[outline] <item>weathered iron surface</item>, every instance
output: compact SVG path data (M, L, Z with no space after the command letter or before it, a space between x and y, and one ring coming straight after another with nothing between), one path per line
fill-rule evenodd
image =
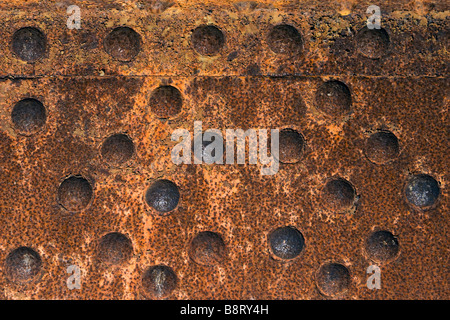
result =
M449 5L444 1L380 1L383 31L374 34L365 31L369 1L258 1L234 2L208 1L77 1L81 11L81 29L66 28L68 1L5 1L0 3L0 192L0 299L446 299L450 298L449 277L449 85ZM291 134L281 139L279 172L272 176L260 175L260 165L174 164L170 156L174 143L170 134L181 127L193 132L194 121L203 121L203 129L284 129ZM381 268L381 290L368 290L366 269L373 263ZM81 288L69 289L67 267L75 265L81 270ZM174 186L150 190L157 180L170 180ZM193 42L192 33L209 24L218 28L197 31ZM37 31L15 33L25 26ZM290 244L291 248L280 247L280 240Z

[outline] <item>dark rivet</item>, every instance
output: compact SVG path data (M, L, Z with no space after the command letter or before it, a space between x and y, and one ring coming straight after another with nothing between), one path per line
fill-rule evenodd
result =
M397 137L391 132L387 131L379 131L374 133L367 139L365 149L365 154L368 159L373 162L377 164L384 164L392 160L397 158L399 153L399 145Z
M106 52L116 59L123 62L128 62L132 60L136 57L139 52L141 48L141 36L137 32L132 29L128 27L118 27L113 30L108 34L104 40L104 47Z
M113 165L119 166L127 162L134 155L135 149L133 141L125 134L114 134L106 139L102 144L101 153L102 156L105 161Z
M20 134L27 135L31 135L35 133L41 129L44 125L46 121L46 112L45 108L41 102L35 99L29 98L20 101L16 103L12 111L11 116L12 121L14 125L16 131Z
M13 36L12 41L12 49L15 54L21 59L28 62L33 62L41 58L45 54L47 42L45 35L41 31L36 28L30 27L25 27L16 31Z
M221 30L215 26L211 25L204 25L196 28L193 32L191 36L191 40L194 48L199 54L206 56L211 56L217 54L223 46L225 42L225 38Z
M356 193L354 188L351 183L341 178L336 178L327 182L325 186L322 191L322 195L321 200L324 207L334 213L343 213L347 210L351 209L355 203L356 197Z
M268 35L267 41L270 48L274 53L279 54L297 55L297 54L301 53L303 46L303 42L302 37L295 27L288 25L285 24L281 25L277 25L272 28Z
M142 277L142 287L145 294L151 298L164 298L171 294L177 286L177 277L173 270L169 267L164 265L156 265L148 268L144 273Z
M204 231L206 232L201 232L195 236L193 240L191 241L188 254L193 261L198 264L210 266L217 265L223 262L226 256L226 247L224 242L222 238L219 234L208 231Z
M283 259L292 259L296 257L300 254L303 249L305 244L303 235L297 229L293 227L288 226L278 228L271 232L268 237L269 247L271 251L274 256Z
M159 118L163 119L172 117L176 115L180 112L182 108L183 100L182 96L179 90L172 86L160 86L153 91L150 97L149 104L152 111Z
M350 274L349 270L343 265L338 263L327 263L322 265L316 274L316 283L318 288L321 293L327 296L334 296L339 295L345 292L349 287L351 281Z
M351 108L352 100L350 91L346 84L342 82L336 80L332 80L324 83L317 89L315 97L317 107L323 112L327 115L334 117L339 117L348 114Z
M132 255L133 249L132 242L128 237L123 234L117 232L113 232L103 236L99 241L98 252L98 258L103 262L110 265L120 265L128 261Z
M162 179L154 182L148 189L145 195L145 200L148 205L153 208L157 211L161 213L166 213L173 210L177 207L180 197L179 189L176 184L168 180Z
M383 29L369 29L365 27L359 31L356 37L357 43L357 49L359 53L366 57L373 59L377 59L383 56L387 51L389 47L390 42L388 33Z
M10 280L14 282L21 283L26 283L36 279L41 270L42 266L42 261L40 255L34 250L28 247L19 247L11 252L6 258L5 265L5 269L6 277Z
M376 231L371 234L365 243L365 249L369 257L373 260L378 263L391 261L396 258L399 251L399 244L397 238L393 234L388 231Z
M283 163L290 164L296 163L301 160L303 153L304 149L305 141L302 135L298 132L294 130L290 129L284 129L280 131L279 138L279 161Z
M438 182L432 177L428 175L424 174L419 174L414 176L413 176L408 180L405 188L405 192L406 198L409 203L417 208L425 210L430 208L436 203L440 193L440 188Z
M244 72L245 75L254 76L259 75L261 74L261 70L258 64L257 63L253 63L248 66L247 67Z
M93 189L89 181L84 178L80 176L71 176L63 181L60 186L58 192L58 198L60 205L70 212L75 212L80 211L86 208L90 203L93 197Z

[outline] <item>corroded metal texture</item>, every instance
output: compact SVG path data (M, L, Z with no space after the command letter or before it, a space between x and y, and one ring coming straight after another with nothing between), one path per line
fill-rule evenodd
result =
M67 28L69 1L7 1L0 3L0 73L0 289L1 299L449 299L449 113L449 5L444 1L380 1L382 29L366 29L368 1L129 1L77 1L81 14L81 29ZM203 129L280 129L280 168L274 176L261 175L261 164L173 164L171 134L180 127L193 133L194 121L202 121ZM367 288L367 268L374 264L381 268L381 289ZM76 270L80 270L79 287L70 287Z

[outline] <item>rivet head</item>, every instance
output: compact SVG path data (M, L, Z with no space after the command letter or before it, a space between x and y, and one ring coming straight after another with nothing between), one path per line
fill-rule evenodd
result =
M22 60L29 62L34 62L38 60L43 57L46 51L47 41L45 35L41 31L36 28L32 27L25 27L16 31L13 36L12 41L12 51Z
M378 263L388 262L393 260L396 258L399 251L399 244L398 240L390 231L383 230L373 232L366 240L365 243L365 250L369 257L374 261Z
M93 197L93 188L88 180L81 176L70 176L63 181L59 187L58 192L58 200L61 206L65 209L70 212L76 212L84 210L90 203Z
M383 130L374 133L367 139L364 151L367 158L372 162L378 164L384 164L397 158L399 153L399 145L397 137L391 132Z
M98 244L97 255L100 260L105 263L109 265L121 265L127 262L131 257L133 252L133 248L131 240L123 234L118 232L113 232L105 235L100 239Z
M288 55L297 55L301 53L303 48L303 41L302 37L296 28L290 25L284 24L280 24L282 25L277 25L272 28L267 37L268 44L271 51L277 54Z
M434 178L429 175L425 174L418 174L409 178L406 184L404 192L407 200L409 204L418 209L422 210L426 210L432 208L437 202L438 198L440 194L440 188L438 182Z
M30 98L26 98L16 103L11 113L11 119L15 129L18 133L23 135L28 136L32 135L39 131L45 125L46 121L46 110L42 103L36 99Z
M325 82L319 86L316 92L315 97L316 106L320 110L328 117L340 118L346 115L351 111L351 107L352 103L351 93L347 85L341 81L335 80L331 80L326 82Z
M175 209L178 205L180 198L180 193L177 185L173 182L165 179L161 179L154 182L147 190L145 196L145 200L148 205L155 210L161 214L167 213Z
M40 255L34 250L28 247L19 247L11 252L6 258L5 263L5 269L6 277L10 280L14 282L23 284L36 280L42 268L42 261Z
M316 274L316 284L318 288L321 293L327 296L336 296L345 293L348 289L350 285L351 281L350 272L344 265L337 263L330 262L325 264L320 267Z
M191 36L192 45L197 53L204 56L212 56L217 54L221 50L225 43L225 39L224 35L220 29L215 26L211 25L203 25L196 28L193 32Z
M268 238L269 246L271 253L277 258L288 260L295 258L301 253L304 247L305 243L303 235L296 228L289 226L285 227L281 227L274 230L270 233Z
M342 178L333 178L328 181L325 185L322 191L321 198L321 202L323 207L327 210L333 213L344 213L352 208L355 204L357 197L355 189L351 183L346 180Z
M135 147L133 142L130 137L124 134L113 134L104 141L101 148L101 154L103 159L108 163L112 165L119 166L124 164L132 158L135 152Z
M224 261L227 254L225 244L222 238L219 234L208 231L204 231L206 232L201 232L195 236L193 240L191 241L188 254L193 261L198 264L208 266L212 266L220 264Z
M172 86L166 85L157 88L153 91L150 97L149 103L151 110L157 117L161 119L165 119L173 117L177 115L181 112L183 101L182 95L178 89Z
M302 134L292 129L282 129L279 134L279 162L287 164L293 164L298 162L302 159L305 146L305 140Z
M358 33L356 37L357 44L356 44L358 52L365 57L372 59L378 59L385 55L389 48L390 42L389 36L385 29L368 29L367 27L363 27Z
M144 295L150 298L156 299L160 299L165 298L168 296L176 289L178 280L176 275L172 268L164 265L158 265L147 268L143 274L141 282Z
M105 37L104 42L104 48L107 53L117 60L124 62L130 62L137 56L141 49L141 36L137 32L132 29L128 27L118 27L113 30Z

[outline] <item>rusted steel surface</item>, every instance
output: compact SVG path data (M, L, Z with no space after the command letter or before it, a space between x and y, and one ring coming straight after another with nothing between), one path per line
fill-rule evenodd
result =
M201 1L80 1L81 29L66 28L68 2L16 1L1 2L0 115L0 299L449 299L449 120L448 115L449 95L449 5L442 1L380 1L383 31L370 32L365 29L368 1L271 1L239 2ZM280 170L273 176L260 175L260 165L173 164L171 133L181 127L193 133L194 121L202 121L204 129L285 129L280 132ZM367 269L372 263L381 267L381 290L367 289ZM81 288L69 289L67 267L76 265L81 273Z

